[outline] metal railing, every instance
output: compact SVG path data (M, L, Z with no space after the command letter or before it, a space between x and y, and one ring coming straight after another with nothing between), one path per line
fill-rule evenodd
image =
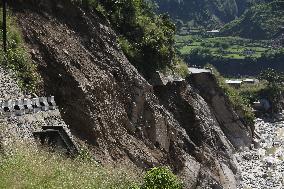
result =
M24 99L8 100L0 101L0 113L1 117L5 117L22 116L26 114L30 114L37 113L41 111L45 112L46 111L58 109L57 108L55 101L54 96L49 96L51 97L41 97L29 99L25 98Z

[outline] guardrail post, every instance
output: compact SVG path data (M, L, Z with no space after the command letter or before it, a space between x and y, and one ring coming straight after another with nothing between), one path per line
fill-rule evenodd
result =
M7 50L7 0L2 0L3 10L3 20L2 24L3 34L3 49L6 54Z

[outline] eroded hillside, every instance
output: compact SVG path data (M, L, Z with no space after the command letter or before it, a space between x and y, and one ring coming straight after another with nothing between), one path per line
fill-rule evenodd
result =
M71 132L78 140L87 142L95 158L104 164L131 164L144 169L159 165L168 165L182 178L187 188L221 187L228 188L236 188L238 181L238 172L233 153L237 149L250 145L252 140L252 131L250 127L245 127L241 117L236 114L224 94L218 87L216 82L210 73L201 76L201 82L196 82L191 78L181 81L175 81L159 86L151 86L129 62L117 43L117 36L105 18L98 16L96 11L82 8L78 4L65 0L33 0L28 2L14 0L9 2L25 40L26 46L43 80L45 95L54 94L64 120L70 126ZM208 90L202 86L210 79L210 90L205 96L197 91ZM221 104L221 108L217 109L214 103Z

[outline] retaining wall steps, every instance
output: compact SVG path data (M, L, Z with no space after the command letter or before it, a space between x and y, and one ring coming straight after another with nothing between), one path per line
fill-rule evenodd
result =
M27 114L31 114L36 113L42 111L46 111L53 110L57 109L56 103L53 95L49 97L41 97L29 99L25 98L24 99L8 100L3 100L5 101L0 100L0 113L2 117L5 116L3 117L21 116Z
M33 135L36 140L38 140L40 145L47 145L53 148L62 149L60 150L64 152L68 155L75 156L79 154L79 151L77 147L68 134L62 126L42 126L42 131L33 132Z

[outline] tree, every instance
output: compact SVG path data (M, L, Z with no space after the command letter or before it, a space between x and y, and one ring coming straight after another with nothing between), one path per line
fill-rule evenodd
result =
M144 183L141 188L142 189L181 189L183 188L183 184L179 180L168 168L162 167L153 168L147 172L144 178Z
M261 73L258 78L262 80L266 80L268 83L268 85L273 86L282 85L282 84L284 81L284 74L276 71L276 70L270 68L262 72Z
M269 83L268 84L267 88L263 91L263 96L265 96L271 103L272 109L272 113L276 113L282 110L282 106L281 101L283 97L282 96L283 90L284 74L273 69L269 68L261 73L258 78L261 80L265 80Z

